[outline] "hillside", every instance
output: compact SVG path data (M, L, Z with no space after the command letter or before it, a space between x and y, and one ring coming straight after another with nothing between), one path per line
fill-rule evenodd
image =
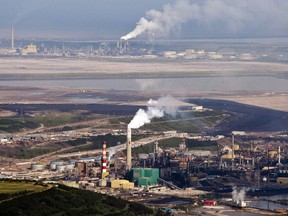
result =
M65 215L74 216L105 215L118 216L123 215L127 216L146 215L156 215L152 210L140 204L126 201L122 199L88 191L76 189L61 185L57 187L53 187L47 190L37 193L30 194L19 197L0 203L0 215L10 216L21 215L37 216L58 215L56 216Z

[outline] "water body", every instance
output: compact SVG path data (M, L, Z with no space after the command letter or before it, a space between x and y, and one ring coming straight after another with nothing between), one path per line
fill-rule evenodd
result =
M288 209L288 205L283 205L278 203L272 202L270 201L284 200L288 200L288 194L282 194L284 195L279 195L263 197L261 200L257 200L253 201L247 203L248 205L249 206L267 210L270 209Z
M114 90L137 91L219 91L223 92L236 91L258 91L277 92L288 91L288 79L285 77L264 75L254 76L212 76L179 78L164 78L142 79L52 79L30 80L0 80L0 86L13 86L18 87L18 86L41 87L64 87L80 89L95 89Z

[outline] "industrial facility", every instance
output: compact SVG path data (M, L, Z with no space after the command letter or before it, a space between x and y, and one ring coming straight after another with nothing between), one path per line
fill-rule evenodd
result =
M170 61L174 60L189 61L201 60L220 61L249 61L273 59L279 61L286 61L287 56L284 54L277 56L268 53L258 54L246 52L232 51L204 50L203 48L197 49L193 49L193 47L183 50L170 48L165 48L155 49L153 43L149 44L150 43L134 40L98 41L88 44L83 42L83 46L79 47L79 45L73 48L73 43L69 42L66 46L66 42L48 41L30 41L18 39L14 27L11 27L11 39L7 40L5 39L1 41L0 50L0 56L8 56L21 55L49 57L50 56L58 57L89 58L107 58L124 59L143 59L141 60L165 59Z
M233 115L247 115L225 111L215 111L202 106L189 103L182 107L183 101L177 101L179 105L175 105L176 101L159 106L158 101L150 99L147 106L134 106L117 120L113 110L102 115L95 112L93 117L99 117L87 126L77 125L78 116L67 120L73 122L69 127L65 124L55 128L53 126L44 132L39 131L43 125L31 132L11 133L0 134L0 145L5 149L15 148L17 153L26 148L32 151L44 151L42 155L28 158L18 157L16 164L8 151L2 157L4 166L0 170L0 179L15 179L59 183L79 188L121 197L131 201L137 200L148 206L156 206L167 212L179 202L209 208L223 204L239 208L250 208L257 197L288 193L288 140L287 131L273 132L246 131L242 128L234 130L224 123ZM207 62L212 61L231 61L277 60L277 62L287 61L287 53L280 56L248 52L241 49L234 51L219 48L213 49L199 47L178 47L171 44L167 45L131 40L103 41L81 42L76 45L72 42L22 40L18 38L16 29L11 27L11 38L3 40L0 46L0 57L21 56L21 59L36 57L75 58L86 58L92 61L106 61L110 64L111 59L118 61L141 61L149 63L158 60L165 63L176 61L184 62L191 61ZM66 101L65 96L72 98L80 95L85 100L99 95L81 89L76 92L71 90L65 95L55 91L60 100ZM113 143L109 140L104 140L98 143L97 136L112 136ZM122 104L113 90L113 104ZM130 122L129 111L140 108ZM186 124L187 121L196 121L201 127L197 128L192 124ZM178 109L172 115L167 114L170 107ZM21 108L18 120L24 122ZM212 128L224 121L223 128ZM179 129L178 119L183 122L183 128ZM54 144L55 149L50 152L48 146ZM158 123L167 123L160 130ZM100 92L101 97L106 98L106 92ZM125 103L130 105L130 98L125 98ZM143 128L144 124L150 124L151 127ZM139 95L141 102L145 96ZM208 76L215 76L210 71ZM185 114L189 117L181 119ZM89 110L83 116L88 116ZM216 98L220 93L215 92ZM209 123L209 118L214 119ZM35 115L31 111L30 116ZM99 125L93 125L99 121Z

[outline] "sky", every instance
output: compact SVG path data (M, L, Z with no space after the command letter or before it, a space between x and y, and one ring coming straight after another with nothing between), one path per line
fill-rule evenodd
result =
M288 0L80 0L0 0L0 37L9 37L12 24L15 29L15 37L24 38L33 38L42 37L51 38L55 37L100 39L105 38L116 39L122 37L126 39L141 38L139 39L168 38L199 38L203 37L207 38L236 37L288 37Z

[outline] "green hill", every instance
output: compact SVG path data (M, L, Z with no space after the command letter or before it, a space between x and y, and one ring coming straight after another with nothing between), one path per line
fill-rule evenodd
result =
M149 215L155 215L152 209L150 209L141 204L126 201L120 198L118 198L89 191L82 190L68 187L66 186L60 185L57 187L53 187L47 190L38 193L28 194L0 203L0 215L11 216L19 215L40 216L54 215L55 216L71 216L75 215L80 216L104 215L119 216L126 215L124 216Z

